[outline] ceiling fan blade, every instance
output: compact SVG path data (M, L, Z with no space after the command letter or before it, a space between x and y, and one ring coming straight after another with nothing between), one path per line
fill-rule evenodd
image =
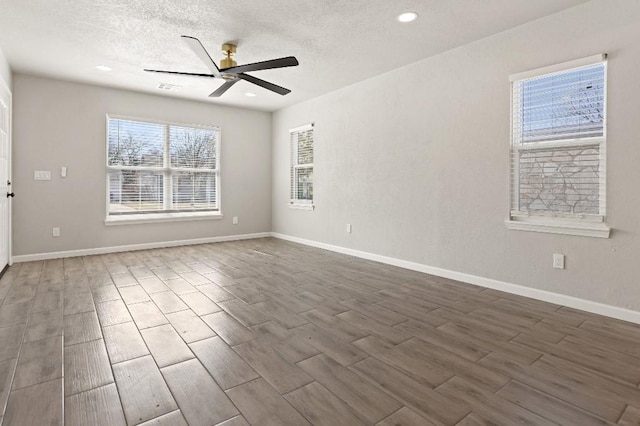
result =
M281 95L285 95L291 92L291 90L285 88L266 81L247 74L242 74L237 74L237 78L238 77L244 80L257 85Z
M197 38L183 35L182 38L187 44L190 48L205 64L216 77L220 77L220 70L211 58L206 50L202 44Z
M295 66L299 65L299 64L296 58L292 56L288 57L271 60L264 61L243 65L222 69L223 72L236 74L246 72L254 71L277 68L281 68Z
M229 81L224 81L226 82L219 87L219 88L209 95L209 97L219 97L224 93L231 87L239 80L231 80Z
M144 69L144 71L149 72L161 73L170 74L181 75L192 76L201 77L216 78L216 76L212 74L192 73L183 72L171 71L160 70Z

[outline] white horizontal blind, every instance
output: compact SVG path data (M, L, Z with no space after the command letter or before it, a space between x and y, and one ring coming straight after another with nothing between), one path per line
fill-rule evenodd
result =
M182 211L197 210L217 210L217 178L215 172L209 172L205 173L201 172L197 173L180 172L172 175L173 181L173 203L174 209Z
M313 181L314 147L313 126L311 124L290 130L291 156L290 185L291 192L290 197L292 204L311 204L313 201Z
M170 150L170 164L172 172L173 198L173 208L180 211L191 210L217 210L217 132L209 129L201 129L178 126L170 126L169 146Z
M203 211L219 211L218 189L219 179L219 132L218 128L202 127L191 127L164 123L148 122L108 117L107 153L108 215L117 215L166 212Z
M606 62L599 61L595 63L512 81L512 125L511 166L512 216L538 215L583 218L588 217L602 219L605 213L604 172L606 105Z
M109 194L109 214L125 214L147 212L160 212L164 210L163 197L163 193L164 177L162 172L157 172L142 170L121 169L121 170L108 170Z

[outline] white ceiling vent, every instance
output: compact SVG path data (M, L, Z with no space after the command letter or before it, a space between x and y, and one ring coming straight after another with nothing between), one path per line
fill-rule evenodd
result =
M181 89L182 87L181 85L177 85L168 83L159 83L159 85L157 87L158 89L170 91L177 91Z

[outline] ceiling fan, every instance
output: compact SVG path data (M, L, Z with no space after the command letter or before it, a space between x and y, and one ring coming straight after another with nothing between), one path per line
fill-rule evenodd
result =
M229 43L222 44L222 52L227 56L220 63L220 69L211 58L202 44L197 38L183 35L182 38L193 52L205 63L211 72L211 74L144 69L144 71L151 72L213 78L220 78L226 80L219 88L209 95L211 97L219 97L240 80L244 80L284 96L292 91L285 88L244 73L246 72L294 66L299 64L296 58L292 56L271 60L264 61L238 66L232 57L236 52L236 45Z

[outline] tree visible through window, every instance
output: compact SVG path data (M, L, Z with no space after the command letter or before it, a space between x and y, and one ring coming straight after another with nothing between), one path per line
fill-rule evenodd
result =
M138 121L108 117L107 155L108 205L108 215L120 215L164 212L219 211L219 190L219 129L210 127L192 127L162 123Z
M512 197L511 216L555 216L584 219L589 217L602 221L605 214L605 201L604 182L606 63L601 59L593 63L512 81Z

